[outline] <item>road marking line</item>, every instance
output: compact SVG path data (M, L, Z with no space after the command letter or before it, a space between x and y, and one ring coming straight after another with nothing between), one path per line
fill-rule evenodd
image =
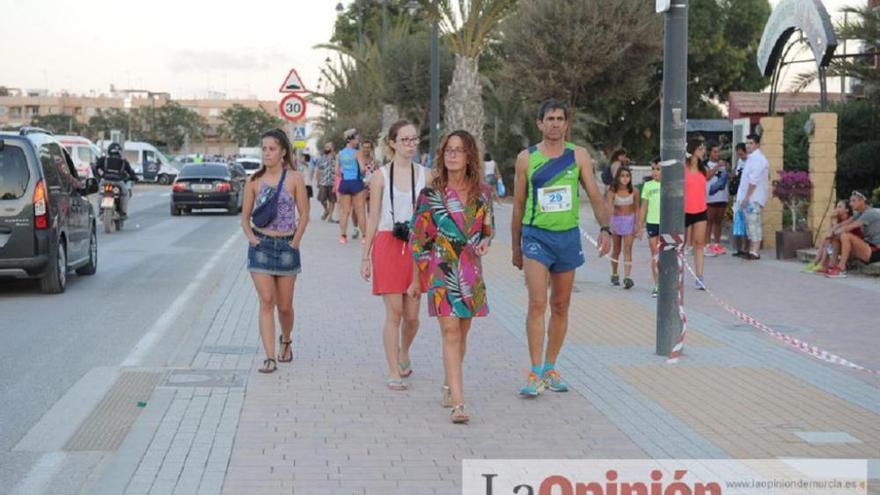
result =
M165 312L159 317L119 366L126 367L139 366L146 355L152 348L167 332L203 281L234 242L240 239L238 231L229 238L201 269L199 272Z
M66 457L66 452L52 452L43 455L24 478L21 480L12 493L15 495L34 495L41 494L46 486L60 469Z

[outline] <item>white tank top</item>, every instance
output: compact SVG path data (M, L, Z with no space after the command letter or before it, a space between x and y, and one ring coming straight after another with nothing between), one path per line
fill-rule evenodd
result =
M412 192L408 189L402 191L398 189L391 183L390 176L390 168L393 164L389 163L380 168L384 181L382 204L380 220L378 227L378 231L392 231L394 222L402 222L411 220L414 209ZM425 168L417 164L413 164L415 175L415 197L418 198L418 195L425 186ZM394 217L392 220L391 207L391 193L393 189L394 195ZM408 170L403 174L408 184L410 181L410 175Z

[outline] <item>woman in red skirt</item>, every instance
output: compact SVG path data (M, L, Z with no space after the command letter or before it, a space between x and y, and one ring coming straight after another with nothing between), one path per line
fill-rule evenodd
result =
M385 142L393 160L373 173L370 183L371 197L361 269L361 274L366 281L372 279L372 294L382 296L386 311L383 337L388 367L388 387L393 390L407 390L403 379L412 374L409 354L411 346L419 328L419 308L420 298L407 297L406 292L413 278L414 264L409 244L409 229L416 199L426 183L426 170L412 161L418 150L419 136L418 129L407 120L399 120L390 127Z

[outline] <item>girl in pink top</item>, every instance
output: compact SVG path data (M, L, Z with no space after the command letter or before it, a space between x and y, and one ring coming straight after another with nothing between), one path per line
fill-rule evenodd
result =
M705 287L703 278L704 250L706 240L707 216L707 171L704 161L706 150L702 140L693 139L688 141L687 148L688 157L685 168L685 212L686 246L692 246L694 259L695 269L697 275L696 288L703 291Z

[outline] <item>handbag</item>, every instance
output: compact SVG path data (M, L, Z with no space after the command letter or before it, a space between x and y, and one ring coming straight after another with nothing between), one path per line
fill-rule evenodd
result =
M281 189L283 186L287 171L285 167L283 171L281 178L275 191L270 197L260 204L252 211L251 218L253 225L262 228L268 226L274 219L277 214L277 204Z

